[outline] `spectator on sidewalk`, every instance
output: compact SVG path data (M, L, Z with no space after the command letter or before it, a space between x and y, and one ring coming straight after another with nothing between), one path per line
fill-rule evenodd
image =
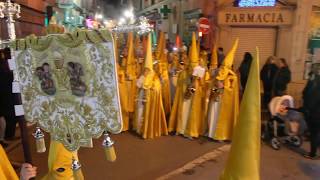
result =
M317 158L317 150L320 145L320 64L314 64L312 68L312 73L311 71L310 77L306 86L303 92L303 108L305 112L305 115L307 123L309 128L310 134L310 151L309 153L304 155L306 158L315 159Z
M243 60L239 68L240 76L241 89L244 91L244 90L246 86L247 81L250 69L251 63L253 59L252 55L249 52L245 52Z
M278 69L277 65L275 63L275 57L271 56L270 56L262 68L260 75L260 78L262 82L263 86L264 93L263 96L263 106L266 107L268 107L267 106L271 100L272 96L272 92L274 79Z
M287 86L291 80L291 72L285 59L284 58L280 58L277 63L278 69L278 70L274 78L273 91L273 95L276 96L282 96L286 94Z

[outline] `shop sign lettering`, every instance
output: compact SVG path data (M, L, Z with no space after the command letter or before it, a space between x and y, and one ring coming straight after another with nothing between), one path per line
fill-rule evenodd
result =
M224 11L226 12L221 11L219 12L218 23L221 25L288 25L292 24L292 14L291 12L286 10L284 11L259 11L244 11L240 10L242 11Z

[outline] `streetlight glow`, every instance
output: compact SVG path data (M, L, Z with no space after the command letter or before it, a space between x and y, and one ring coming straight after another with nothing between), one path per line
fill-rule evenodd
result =
M133 11L130 9L131 10L126 10L124 11L124 15L125 17L130 18L134 17Z
M101 14L96 14L95 18L96 16L96 19L103 19L103 15Z

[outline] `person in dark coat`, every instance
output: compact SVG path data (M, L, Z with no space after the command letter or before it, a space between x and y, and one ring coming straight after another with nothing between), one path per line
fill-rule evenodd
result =
M267 60L262 69L260 73L260 78L262 82L264 91L263 98L263 104L266 108L270 101L272 96L272 92L274 79L278 69L277 65L275 63L275 57L271 56L267 59Z
M7 47L6 49L0 51L0 116L4 117L6 121L5 140L10 140L14 139L15 135L16 125L17 122L15 117L14 108L14 98L12 92L13 73L9 69L7 59L11 58L10 57L10 51Z
M222 64L225 58L224 49L221 47L219 47L217 52L218 60L218 66L219 68Z
M310 77L306 86L303 92L303 109L305 114L305 118L307 122L309 128L310 134L310 151L309 153L304 155L306 158L315 159L317 158L317 149L320 145L320 64L316 64L318 65L313 65L312 71L310 75Z
M278 70L274 78L273 91L273 95L276 96L280 96L285 95L287 88L287 86L291 80L291 72L287 64L285 59L284 58L280 58L278 61Z
M239 68L240 76L240 81L243 92L246 86L247 81L250 69L251 64L253 59L252 55L248 52L245 52L243 60Z

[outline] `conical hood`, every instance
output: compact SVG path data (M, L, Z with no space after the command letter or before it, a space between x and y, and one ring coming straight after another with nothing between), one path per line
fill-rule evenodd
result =
M129 47L130 42L134 41L133 40L133 32L129 32L128 35L126 46L128 49Z
M210 69L216 69L218 66L218 60L217 47L215 42L212 50L211 58Z
M260 180L260 136L261 126L260 91L259 58L259 52L258 47L256 51L256 56L255 60L253 60L251 65L247 83L241 104L240 109L239 119L235 127L233 136L231 149L229 155L227 163L223 173L220 178L220 180Z
M194 31L192 34L192 40L191 47L189 51L190 51L190 64L193 68L194 67L199 65L199 56L198 52L197 47L196 35Z
M164 48L165 36L164 32L161 31L159 37L157 48L157 50L160 54L160 57L163 52Z
M134 67L135 61L134 51L133 42L133 34L131 31L129 34L128 43L127 41L128 49L128 55L127 59L126 74L127 74L131 76L134 76L135 75L135 71Z
M237 38L234 43L233 47L232 48L227 55L224 60L222 65L227 68L230 69L232 69L232 67L234 60L235 53L238 47L239 39Z
M148 36L144 35L142 41L143 51L145 56L147 49L147 43L148 39L147 41Z
M145 68L147 68L151 71L153 71L153 66L152 53L152 49L151 38L152 38L150 33L149 33L147 41L147 48L146 53L145 64Z
M134 44L135 47L139 47L141 42L140 41L140 37L137 35L135 39Z

